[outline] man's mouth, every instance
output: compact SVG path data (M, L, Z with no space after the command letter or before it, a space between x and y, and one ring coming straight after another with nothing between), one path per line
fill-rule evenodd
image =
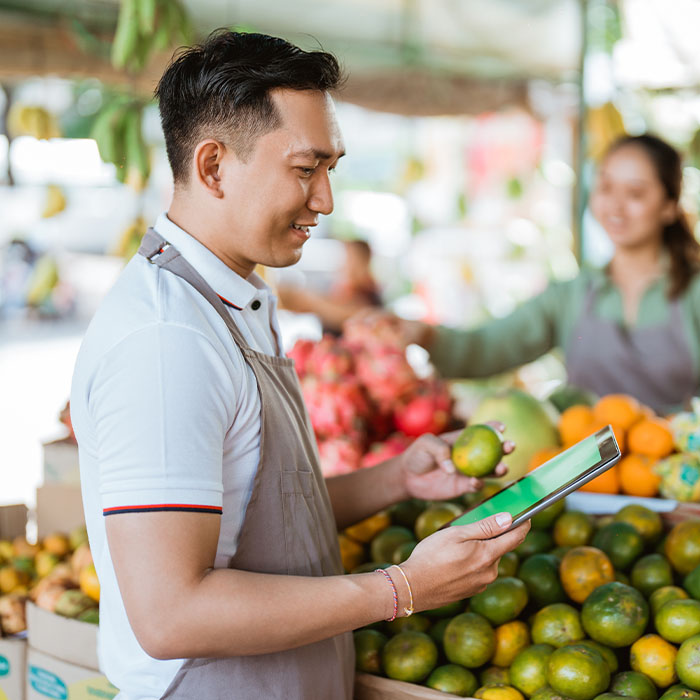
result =
M307 226L303 226L292 223L291 227L308 235L309 235L309 227Z

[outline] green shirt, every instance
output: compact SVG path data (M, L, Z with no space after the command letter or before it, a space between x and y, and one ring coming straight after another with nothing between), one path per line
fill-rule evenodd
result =
M484 377L502 372L534 360L555 347L568 350L573 331L583 310L587 290L592 283L596 292L594 307L595 316L625 325L621 293L603 269L584 268L575 279L564 282L552 282L545 291L524 303L508 316L492 321L473 329L455 329L438 326L434 340L429 349L432 362L443 376L468 378ZM695 366L700 367L700 274L696 274L680 299L685 335ZM666 293L669 277L661 277L649 286L640 301L635 327L643 327L666 322L670 316L670 303Z

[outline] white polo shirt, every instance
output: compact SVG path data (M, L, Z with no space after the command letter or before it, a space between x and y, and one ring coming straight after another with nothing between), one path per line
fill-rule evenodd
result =
M155 700L161 697L181 665L183 660L154 660L143 651L133 634L121 599L106 540L105 517L119 517L119 513L161 510L190 510L223 513L215 566L224 568L234 552L260 457L260 404L256 382L222 319L200 293L179 277L136 255L126 266L112 290L106 296L88 328L77 359L71 393L71 416L79 444L82 492L90 543L101 585L99 655L102 671L119 690L118 700ZM161 214L154 229L179 251L227 303L230 313L249 345L271 356L281 354L281 337L276 320L276 298L256 274L244 280L199 242Z

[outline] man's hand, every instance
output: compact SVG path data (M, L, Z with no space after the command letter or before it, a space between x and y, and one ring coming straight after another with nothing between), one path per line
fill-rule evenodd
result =
M408 496L432 500L442 500L452 498L468 492L478 491L483 485L481 480L459 474L451 460L451 448L461 431L457 430L437 436L427 434L420 437L405 450L398 458L401 462L400 469ZM494 471L494 476L503 476L507 471L506 466L501 462ZM515 448L514 442L506 441L503 446L505 455L511 453ZM504 431L504 424L497 422L488 423L500 433Z
M471 596L484 590L498 575L498 563L502 555L520 545L530 528L530 520L509 532L505 532L513 520L509 514L501 513L469 525L449 527L434 533L420 542L413 551L408 560L401 565L411 585L416 611L430 609Z

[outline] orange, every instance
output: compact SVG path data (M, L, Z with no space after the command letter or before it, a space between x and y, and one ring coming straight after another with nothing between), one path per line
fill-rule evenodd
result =
M346 572L350 572L365 561L366 557L364 547L351 538L341 533L338 536L338 542L340 550L342 564Z
M577 603L583 603L591 592L601 585L614 581L614 569L607 555L597 548L586 546L573 548L563 556L560 566L560 575L562 584L567 595Z
M457 470L468 476L477 477L483 477L493 472L503 456L503 442L498 432L490 426L485 424L474 424L465 428L458 436L452 448L452 460Z
M494 665L501 667L509 667L518 653L530 645L530 638L529 629L526 623L522 621L516 620L501 625L495 629L496 639L496 650L491 660Z
M625 394L611 394L602 397L595 405L593 409L594 416L597 421L607 424L609 423L618 426L621 430L626 431L642 417L642 408L638 401L633 397Z
M574 444L592 433L591 427L594 418L592 409L584 405L576 405L568 408L561 414L559 422L559 430L562 442L566 446Z
M677 572L684 575L689 574L696 566L700 565L700 521L694 520L688 520L679 523L674 526L665 541L664 552Z
M630 665L632 669L646 675L660 688L665 688L677 681L675 666L677 651L676 647L657 635L653 634L648 634L638 639L632 646L630 650Z
M672 453L674 446L672 433L667 420L654 417L645 417L631 427L628 436L628 444L630 451L658 459L665 457Z
M387 511L381 511L345 529L345 534L360 543L369 543L377 534L391 525L391 519Z
M617 465L615 465L588 483L581 486L579 490L598 493L617 494L620 490L620 478Z
M528 465L528 471L532 471L562 452L560 448L545 448L534 453L530 459Z
M382 660L384 670L387 676L392 679L415 683L424 680L437 665L438 657L438 650L433 640L426 634L419 632L408 631L399 633L388 641L383 648Z
M653 461L648 455L633 453L622 458L618 466L620 483L623 493L634 496L643 497L653 497L657 495L661 478L653 470Z

